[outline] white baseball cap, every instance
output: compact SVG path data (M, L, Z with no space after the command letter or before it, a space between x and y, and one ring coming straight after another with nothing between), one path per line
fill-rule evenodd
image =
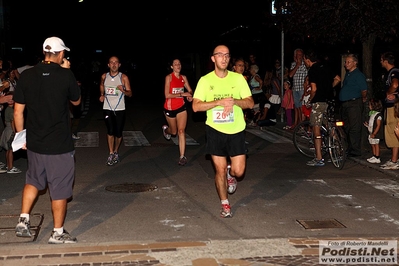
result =
M65 50L69 51L71 50L67 47L65 45L62 39L61 39L57 37L50 37L46 39L43 44L43 51L52 53L59 52Z

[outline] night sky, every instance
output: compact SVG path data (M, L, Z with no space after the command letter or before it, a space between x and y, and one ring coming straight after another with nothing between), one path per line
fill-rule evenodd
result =
M174 55L183 59L189 54L198 53L201 61L201 68L208 64L209 56L216 44L225 43L225 36L232 36L229 32L233 31L234 38L243 39L259 38L255 29L260 28L264 10L268 10L268 3L251 6L246 10L245 5L234 5L230 3L228 7L215 3L208 5L203 2L182 4L175 2L157 2L153 1L131 2L116 0L104 3L97 0L84 0L83 4L75 0L37 0L33 1L19 0L3 0L10 15L9 25L12 30L8 36L9 43L17 47L23 47L26 53L33 53L42 56L42 43L47 37L54 36L60 37L71 50L70 54L72 66L76 66L78 60L91 61L94 57L102 62L105 66L109 55L118 55L123 63L123 67L130 66L132 62L138 65L143 71L143 75L152 75L151 83L155 75L159 80L158 85L163 82L164 76L170 69L167 64ZM232 52L244 56L248 56L251 50L250 45L237 42L229 46ZM271 38L267 45L274 44L279 48L280 38ZM183 72L188 71L191 58L183 62ZM95 50L103 50L101 54L95 53ZM192 74L193 79L198 78L198 74ZM276 48L276 57L280 52ZM266 35L267 39L272 36Z
M13 30L10 35L12 42L16 45L30 46L40 50L41 45L45 38L51 36L59 36L76 53L83 53L97 49L135 53L142 55L144 51L152 52L185 49L211 49L212 40L218 39L222 34L240 25L248 25L261 18L261 11L268 8L267 3L260 6L243 9L243 5L225 7L214 4L206 6L204 2L181 4L177 2L156 2L152 1L130 2L115 0L108 2L101 2L97 0L86 0L82 3L78 3L78 0L37 0L33 1L11 0L4 0L10 7L11 16L10 25Z

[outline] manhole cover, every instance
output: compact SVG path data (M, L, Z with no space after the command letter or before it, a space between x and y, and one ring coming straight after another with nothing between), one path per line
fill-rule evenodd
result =
M129 193L144 192L156 190L158 188L156 185L150 184L136 183L133 183L129 184L119 184L107 186L105 189L108 191L112 192L125 193Z
M347 228L344 225L335 219L328 219L324 220L295 220L300 224L306 229L321 229L340 228Z

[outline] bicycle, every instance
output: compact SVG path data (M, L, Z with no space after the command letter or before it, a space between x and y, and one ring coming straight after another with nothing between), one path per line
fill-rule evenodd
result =
M323 123L320 130L322 137L322 156L324 157L328 153L332 163L337 169L342 169L346 160L346 138L342 127L344 122L335 119L335 102L333 101L328 102L328 107L326 111L323 115ZM303 155L310 158L315 158L315 151L313 131L309 120L305 120L300 123L294 128L293 137L293 142L296 149Z

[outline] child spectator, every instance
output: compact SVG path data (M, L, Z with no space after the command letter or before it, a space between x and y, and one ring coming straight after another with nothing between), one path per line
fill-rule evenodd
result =
M308 76L306 76L304 82L303 87L304 85L304 93L302 97L302 112L303 116L304 116L302 120L309 120L310 115L311 111L311 106L309 107L306 106L306 102L308 101L310 96L311 88L309 81Z
M381 163L380 156L380 149L379 145L380 141L383 137L384 130L382 124L382 104L380 100L374 99L369 100L369 110L370 108L369 117L369 121L364 122L364 124L368 129L369 135L368 139L372 149L373 157L366 159L370 163Z
M284 84L284 94L283 99L281 105L285 110L287 125L282 129L284 129L288 130L293 129L292 113L294 109L294 104L293 93L291 87L291 83L289 80L285 80L283 86Z
M6 150L6 157L7 173L12 174L22 173L21 172L21 170L13 166L14 157L13 156L13 150L11 145L15 135L15 125L13 117L14 109L13 110L14 105L14 101L10 101L7 106L5 110L4 121L5 119L5 127L2 133L0 140L0 146L4 149Z

